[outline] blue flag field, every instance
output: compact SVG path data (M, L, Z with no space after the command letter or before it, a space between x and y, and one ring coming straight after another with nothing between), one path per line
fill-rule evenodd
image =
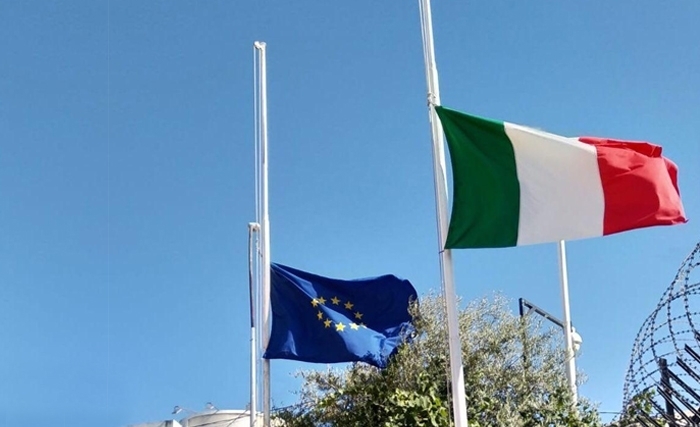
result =
M316 363L334 363L362 361L380 368L385 368L391 355L395 352L406 333L412 332L411 317L408 310L410 301L417 300L416 291L410 282L392 275L387 275L371 278L348 280L332 279L273 263L271 267L271 289L272 329L269 343L263 358L272 359L288 359Z

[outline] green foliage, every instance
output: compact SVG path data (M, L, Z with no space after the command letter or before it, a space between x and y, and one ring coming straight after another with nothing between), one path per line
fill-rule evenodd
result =
M618 427L639 426L638 416L642 413L653 416L654 412L654 409L651 402L655 394L654 389L650 388L638 394L633 397L624 410L621 417L616 421L607 427ZM663 420L656 418L655 421L659 422L659 424L666 424Z
M569 390L565 383L563 351L557 343L561 341L561 331L542 332L538 326L523 320L509 312L505 298L498 297L473 302L460 312L459 319L470 427L532 427L541 426L596 427L601 425L597 411L584 399L574 408ZM443 299L430 294L421 300L419 311L417 306L412 310L417 331L410 345L403 345L384 371L358 362L343 370L307 371L299 373L304 382L299 394L299 403L278 413L278 417L285 420L287 427L429 426L434 427L450 426L451 411L447 335Z

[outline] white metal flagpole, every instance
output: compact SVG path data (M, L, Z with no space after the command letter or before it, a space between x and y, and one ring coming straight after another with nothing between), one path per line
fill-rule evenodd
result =
M262 243L261 269L262 273L262 346L266 349L270 335L270 326L269 322L270 312L270 228L268 206L268 149L267 126L266 62L266 43L257 41L253 44L259 55L259 93L260 138L261 176L260 190L261 210L260 232ZM269 359L262 359L263 423L264 427L269 427L270 423L270 363Z
M257 398L257 359L258 355L257 348L255 322L255 317L256 313L255 306L255 289L254 256L257 252L254 238L254 234L259 231L259 227L258 223L249 223L249 288L250 310L251 341L250 370L250 427L255 427L257 416L256 400Z
M421 16L424 55L428 93L429 117L431 126L434 179L438 228L438 239L442 285L446 306L448 329L449 354L453 407L453 412L455 427L467 427L467 409L461 348L461 342L459 334L457 299L454 283L453 270L451 251L444 248L448 227L447 200L447 182L444 147L442 128L434 107L440 104L439 88L434 49L430 0L419 0Z
M561 293L562 297L564 333L565 337L566 361L566 370L567 382L572 393L574 406L577 402L577 396L576 373L575 358L573 342L572 326L570 312L568 285L568 277L566 255L565 241L561 240L558 244L558 253L560 276Z

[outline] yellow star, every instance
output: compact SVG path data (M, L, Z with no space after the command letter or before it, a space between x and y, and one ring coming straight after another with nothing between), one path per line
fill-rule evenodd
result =
M325 328L329 328L331 326L332 322L330 319L326 319L323 323L324 323Z
M367 329L367 327L364 323L360 323L359 327L360 326L364 328Z
M316 307L319 303L320 301L317 299L315 298L311 300L311 303L313 307Z
M340 323L336 323L336 331L342 332L345 328L345 327L346 326L339 322Z
M353 303L352 305L352 303L348 301L348 302L344 304L346 305L344 305L346 309L351 310L354 305Z
M323 319L323 313L322 311L318 311L317 316L318 319L321 320Z
M322 297L321 296L318 300L318 303L322 304L322 305L326 303L326 299Z
M342 301L336 297L333 297L331 300L334 305L340 305L338 304Z
M355 312L354 315L356 319L362 319L363 315L363 314L358 311L359 312Z
M358 325L353 322L351 322L350 325L351 329L356 330L358 330L360 326Z

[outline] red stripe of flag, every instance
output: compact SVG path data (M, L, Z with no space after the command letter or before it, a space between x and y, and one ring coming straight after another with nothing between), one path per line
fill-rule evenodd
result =
M638 142L589 137L580 137L579 141L595 146L604 195L605 205L603 234L607 235L633 229L661 225L673 225L687 222L684 213L677 182L677 167L673 162L661 155L662 147L644 142Z

